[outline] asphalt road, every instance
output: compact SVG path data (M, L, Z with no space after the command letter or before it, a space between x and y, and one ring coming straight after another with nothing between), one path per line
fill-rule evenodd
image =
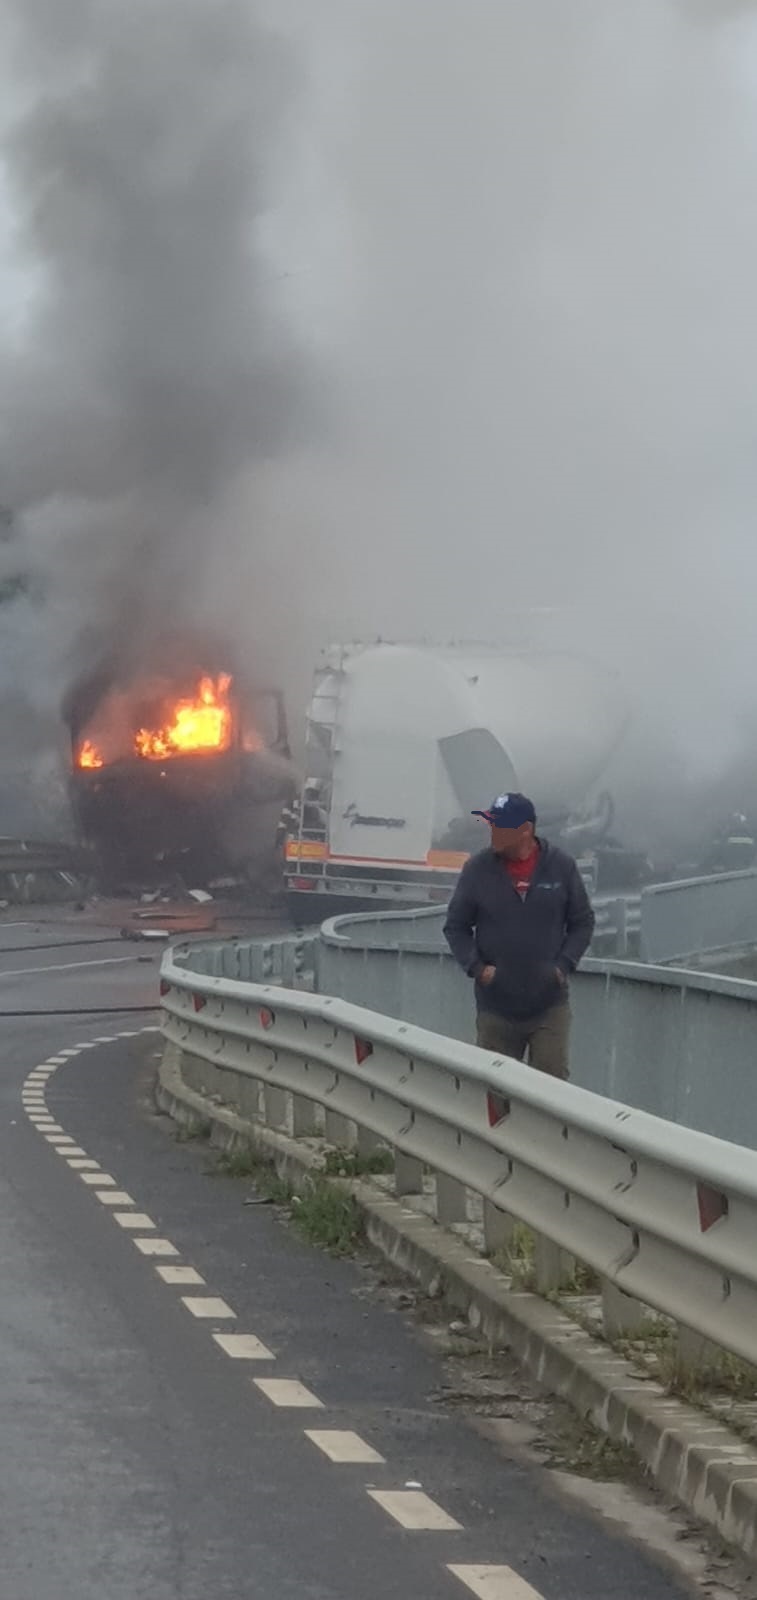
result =
M560 1494L546 1473L506 1454L435 1400L441 1369L399 1312L366 1294L366 1268L310 1250L270 1207L246 1204L249 1188L208 1172L208 1151L177 1139L151 1108L150 1085L159 1043L155 1015L130 1010L155 1003L159 949L124 942L62 911L60 923L0 920L0 1273L0 1600L395 1600L680 1600L692 1591L643 1549ZM57 1010L82 1015L8 1015Z

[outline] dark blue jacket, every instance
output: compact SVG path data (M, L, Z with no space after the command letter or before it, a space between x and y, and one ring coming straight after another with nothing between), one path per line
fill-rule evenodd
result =
M490 986L475 985L478 1009L521 1021L538 1015L567 995L556 974L557 967L567 976L576 968L591 941L595 917L574 858L540 840L540 856L525 901L521 899L500 860L489 847L470 859L464 867L449 906L444 932L455 958L469 976L476 979L484 966L495 966L497 975Z

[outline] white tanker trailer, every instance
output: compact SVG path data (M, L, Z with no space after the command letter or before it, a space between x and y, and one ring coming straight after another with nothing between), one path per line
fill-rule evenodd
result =
M310 915L324 916L343 902L357 910L359 901L378 908L445 901L466 857L486 842L485 826L469 814L499 793L517 788L533 797L544 832L570 841L577 852L594 844L610 825L611 807L605 796L586 810L591 796L628 722L625 700L616 677L593 662L573 655L491 647L378 645L333 647L317 673L308 715L306 780L286 844L287 887L304 915L303 896L318 897Z

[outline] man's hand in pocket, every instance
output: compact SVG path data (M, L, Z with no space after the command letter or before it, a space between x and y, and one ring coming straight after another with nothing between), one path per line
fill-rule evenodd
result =
M486 987L490 986L496 977L496 968L492 965L486 965L482 970L479 976L479 982L481 986Z

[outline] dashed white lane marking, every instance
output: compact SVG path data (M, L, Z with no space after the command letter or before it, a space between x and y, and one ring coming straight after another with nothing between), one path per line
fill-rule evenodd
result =
M232 1334L214 1333L213 1338L216 1343L231 1359L256 1361L261 1360L275 1360L273 1353L254 1335L246 1334Z
M461 1525L438 1505L422 1490L368 1490L369 1496L397 1522L404 1528L413 1531L461 1531Z
M236 1314L230 1306L221 1298L207 1296L199 1297L183 1296L182 1302L189 1312L198 1319L219 1320L236 1319Z
M114 1036L103 1036L60 1053L30 1074L22 1093L22 1103L30 1121L104 1205L134 1208L135 1202L126 1191L116 1189L115 1180L52 1120L43 1094L53 1070L94 1045L114 1042ZM416 1531L458 1531L461 1525L421 1489L371 1490L367 1493L403 1528ZM449 1566L449 1570L480 1600L540 1600L540 1596L507 1567ZM385 1465L384 1457L352 1430L305 1430L305 1436L333 1464ZM298 1379L255 1378L252 1383L276 1408L324 1410L323 1402ZM135 1246L146 1258L175 1257L180 1253L170 1240L155 1236L155 1224L146 1213L112 1209L111 1214L122 1229L149 1236L134 1239ZM213 1333L213 1339L231 1359L271 1362L276 1357L255 1335ZM182 1303L195 1318L211 1321L236 1320L236 1314L224 1299L208 1295L183 1296ZM204 1278L191 1266L157 1264L155 1270L167 1285L204 1286ZM121 964L121 958L111 961L65 964L71 966ZM155 1026L142 1032L160 1032ZM133 1031L119 1037L135 1037Z
M337 1464L385 1464L385 1459L355 1432L335 1430L305 1430L306 1436L331 1461Z
M256 1387L276 1406L281 1408L324 1409L323 1404L307 1387L297 1380L283 1379L266 1379L261 1378L252 1380Z
M478 1600L542 1600L542 1596L530 1585L518 1576L511 1568L504 1566L486 1566L450 1565L448 1570L463 1583Z
M163 1281L170 1285L192 1285L203 1286L205 1281L197 1270L191 1266L177 1265L157 1265L156 1270ZM146 1244L146 1240L134 1241L139 1245Z

